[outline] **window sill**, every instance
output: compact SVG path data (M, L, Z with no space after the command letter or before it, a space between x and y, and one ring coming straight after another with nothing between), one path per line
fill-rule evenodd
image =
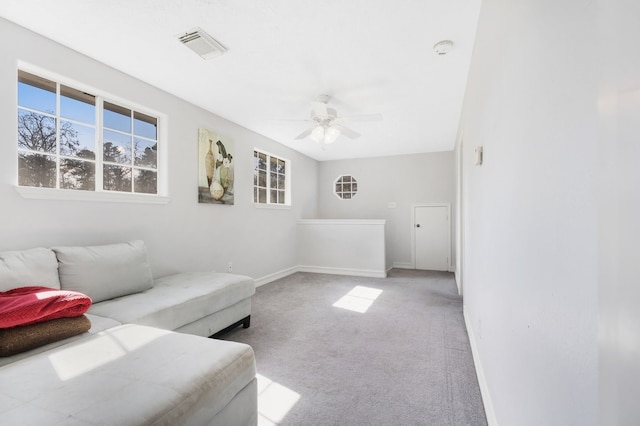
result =
M161 204L166 204L170 202L169 196L164 196L145 194L123 193L117 192L100 192L76 190L72 190L32 187L14 186L15 190L25 199L58 200L83 201L113 202L132 203Z
M260 209L264 209L285 210L289 210L291 209L291 205L276 204L268 204L254 203L255 208Z

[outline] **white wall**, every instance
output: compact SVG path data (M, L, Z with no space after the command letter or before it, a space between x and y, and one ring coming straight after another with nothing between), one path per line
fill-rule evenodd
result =
M598 240L599 244L599 368L600 377L599 424L604 425L640 425L640 405L637 400L640 393L640 310L637 305L640 300L640 188L640 168L637 163L640 157L640 52L636 46L640 37L640 3L632 0L599 0L598 5L598 53L602 67L599 85L599 154L600 160Z
M318 217L328 219L386 219L386 259L387 268L394 266L410 267L412 259L412 240L411 205L417 203L450 203L454 208L454 157L452 151L446 152L321 162L319 166L318 191ZM333 183L337 177L346 174L354 176L358 183L358 192L354 199L341 201L333 192ZM397 207L393 209L388 208L388 202L395 202Z
M539 0L483 0L460 127L464 135L462 181L464 309L470 336L475 348L490 423L504 425L594 425L598 423L598 317L599 229L598 173L602 153L598 138L598 82L601 57L598 42L598 10L592 2ZM484 165L473 166L473 149L484 146ZM606 421L600 424L631 424ZM624 250L633 248L629 241Z
M309 219L298 221L297 228L299 271L384 278L387 276L385 260L385 220L359 219Z
M297 219L316 216L317 162L177 98L6 21L0 18L0 38L8 42L2 44L0 66L0 250L21 249L38 246L110 243L141 238L147 243L154 275L161 276L174 271L214 269L225 272L228 260L233 262L235 272L258 278L296 266L295 232ZM165 114L168 118L169 195L172 201L166 205L69 201L26 200L13 190L17 180L17 137L16 122L17 76L16 69L18 59ZM197 200L198 168L198 131L200 127L213 129L235 141L235 206L199 204ZM294 177L292 188L293 209L288 210L255 209L252 200L253 169L252 154L254 146L291 160Z

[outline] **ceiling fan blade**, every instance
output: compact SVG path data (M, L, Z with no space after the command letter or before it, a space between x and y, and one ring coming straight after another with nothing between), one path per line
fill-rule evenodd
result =
M270 118L269 121L278 122L302 122L313 123L314 121L308 118L304 119L299 119L279 118Z
M353 139L357 138L361 136L360 134L344 126L340 125L336 125L335 127L339 129L342 135L343 135L351 139Z
M327 117L328 115L327 107L326 103L314 101L313 103L312 101L312 117L314 116Z
M380 121L384 120L382 114L378 113L376 114L355 115L345 116L344 116L339 117L345 121Z
M314 127L311 127L300 134L293 139L297 140L304 139L310 135Z

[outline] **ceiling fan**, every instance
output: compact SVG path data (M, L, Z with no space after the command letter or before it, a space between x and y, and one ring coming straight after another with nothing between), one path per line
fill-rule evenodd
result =
M341 134L351 139L357 138L362 135L343 125L348 122L359 121L378 121L382 120L382 114L373 114L353 116L338 116L336 110L327 106L330 99L330 95L320 95L317 100L311 103L312 106L310 119L304 121L310 121L312 126L294 138L298 140L304 139L308 137L321 145L334 143Z

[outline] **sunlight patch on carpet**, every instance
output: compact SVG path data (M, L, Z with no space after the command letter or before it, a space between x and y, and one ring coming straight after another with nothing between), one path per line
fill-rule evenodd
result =
M290 389L259 374L256 374L258 382L258 426L270 426L277 425L284 419L287 414L300 399L300 394Z
M337 301L332 306L364 314L383 291L383 290L361 286L356 286L348 293Z

